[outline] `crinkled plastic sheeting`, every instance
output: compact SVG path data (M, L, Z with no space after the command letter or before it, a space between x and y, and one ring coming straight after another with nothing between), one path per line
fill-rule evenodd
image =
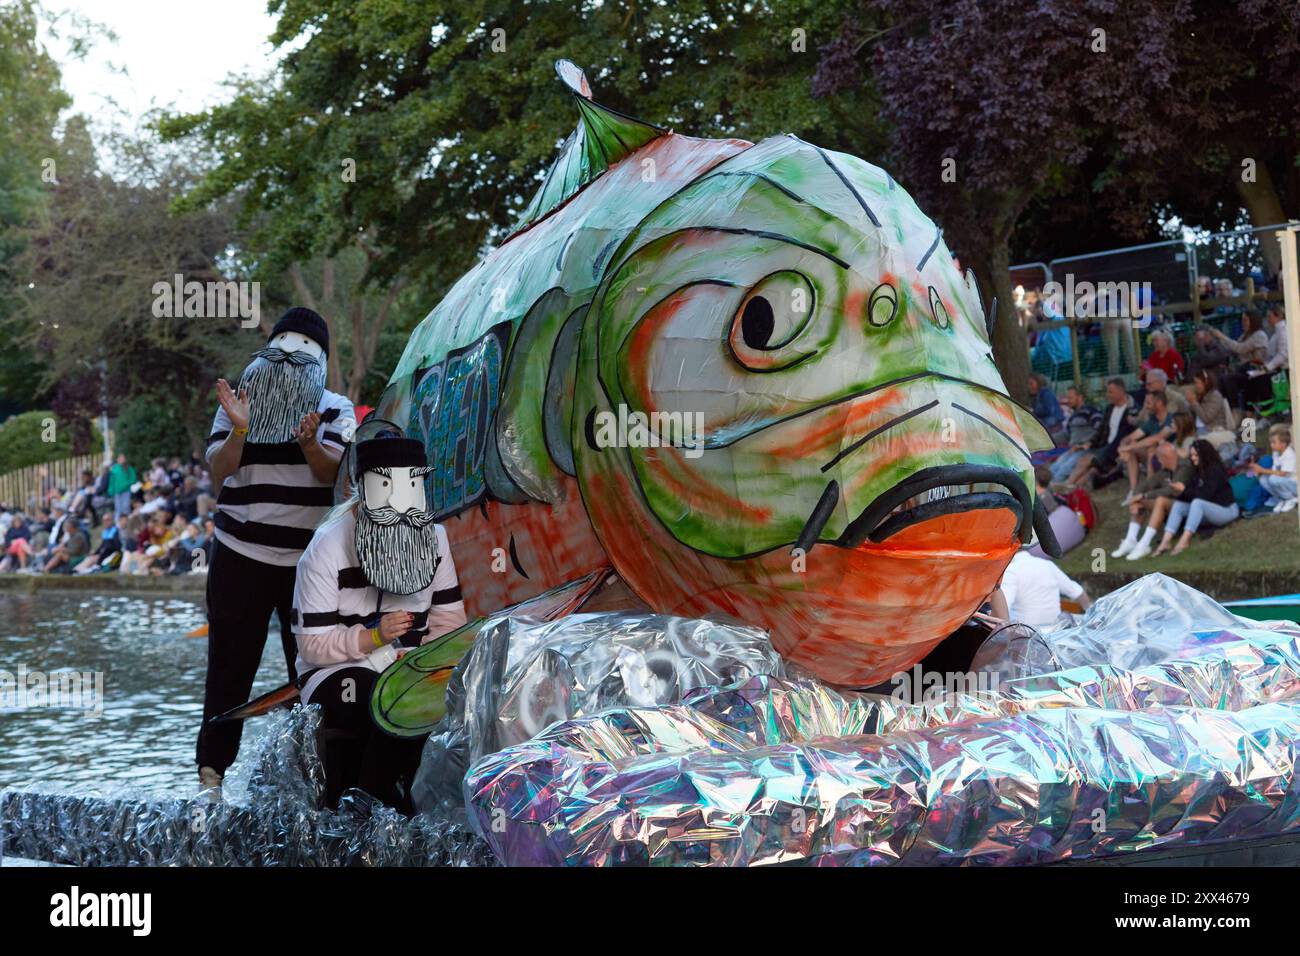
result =
M738 624L643 613L574 614L552 622L508 617L485 627L468 654L457 667L448 688L448 717L429 738L413 790L414 803L422 810L458 815L463 808L461 784L467 766L482 756L525 741L554 722L618 706L649 706L680 701L688 691L705 686L722 686L757 675L783 674L782 663L763 630Z
M1108 856L1159 846L1183 846L1284 833L1300 827L1295 766L1300 720L1300 649L1295 634L1258 630L1202 648L1202 655L1131 671L1110 665L1045 675L1012 684L982 703L951 701L936 708L832 691L813 682L759 677L737 687L702 691L674 706L617 709L557 724L531 741L484 758L471 768L464 785L471 823L503 861L513 865L606 864L748 865L793 862L817 865L1024 864Z
M1099 599L1075 626L1037 632L1025 627L1008 627L984 644L974 662L974 669L1009 679L1083 665L1112 664L1129 669L1198 653L1202 648L1223 640L1222 632L1263 625L1238 617L1200 591L1161 573L1148 574Z
M324 866L369 865L492 865L495 861L483 842L461 825L420 815L409 819L355 791L343 796L338 812L319 809L324 779L314 743L320 714L316 707L299 708L267 716L258 742L245 803L212 803L206 798L162 800L127 796L97 797L9 790L0 795L0 855L80 866L163 865Z

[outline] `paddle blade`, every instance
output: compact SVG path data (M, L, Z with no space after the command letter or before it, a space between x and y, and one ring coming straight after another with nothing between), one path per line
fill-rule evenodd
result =
M414 737L429 733L445 714L447 686L456 665L469 651L487 619L479 618L457 630L408 652L381 674L371 695L371 713L376 725L393 736ZM547 621L558 619L576 611L602 584L612 572L608 567L602 569L524 601L490 618L497 621L503 617L529 617Z
M210 722L219 723L245 719L263 715L279 706L290 706L299 699L300 691L296 684L289 683L239 706L214 717Z
M371 713L375 724L391 735L399 737L416 737L430 732L445 714L446 688L455 666L469 650L487 619L479 618L441 637L406 653L380 675L370 699Z

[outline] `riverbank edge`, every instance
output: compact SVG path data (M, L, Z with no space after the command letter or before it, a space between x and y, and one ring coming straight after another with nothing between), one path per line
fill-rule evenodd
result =
M206 575L157 576L110 574L76 575L46 574L12 574L0 575L0 592L33 594L43 591L70 591L94 593L123 592L169 593L191 595L204 595L206 587Z

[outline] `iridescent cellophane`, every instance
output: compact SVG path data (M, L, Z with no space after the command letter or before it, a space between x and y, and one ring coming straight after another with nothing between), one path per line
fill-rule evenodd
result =
M668 706L622 706L555 723L536 737L476 761L463 780L470 823L504 863L515 865L752 865L778 863L821 865L1039 864L1277 835L1300 828L1295 771L1300 716L1300 629L1236 619L1214 602L1169 578L1152 575L1100 601L1079 627L1031 638L1047 655L1024 654L1024 640L1003 640L981 658L986 682L936 701L838 691L810 679L758 676L724 687L705 687ZM1086 650L1102 660L1034 674L1033 660L1073 661ZM1103 646L1097 641L1102 621L1113 638Z

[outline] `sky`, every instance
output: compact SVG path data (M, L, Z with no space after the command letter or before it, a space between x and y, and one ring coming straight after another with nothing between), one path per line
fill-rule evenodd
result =
M83 62L67 57L67 42L46 37L50 52L60 62L65 90L74 98L72 111L115 123L124 121L133 127L150 108L168 106L191 112L225 100L220 83L230 74L265 74L277 59L267 39L276 22L266 11L266 0L203 0L46 0L50 12L71 11L104 25L117 35L116 44L101 38ZM112 117L111 100L125 112L125 118Z

